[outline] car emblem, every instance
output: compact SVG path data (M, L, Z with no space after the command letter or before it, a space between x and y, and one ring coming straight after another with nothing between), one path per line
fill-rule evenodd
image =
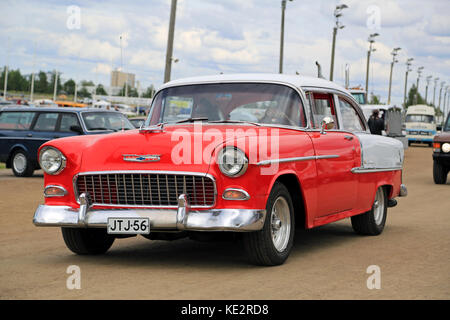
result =
M156 162L160 161L160 155L141 155L127 154L123 154L123 159L124 161L135 162Z

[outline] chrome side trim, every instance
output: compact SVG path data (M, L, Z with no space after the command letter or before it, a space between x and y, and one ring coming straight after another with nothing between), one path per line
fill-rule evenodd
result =
M368 168L360 167L356 167L351 169L351 172L357 174L365 173L382 172L395 171L402 170L402 167L381 168Z
M44 188L44 196L45 198L58 197L62 197L68 194L67 190L64 187L56 185L48 185ZM63 191L63 194L57 195L47 195L45 192L48 188L55 188L59 189Z
M212 205L208 206L191 206L194 208L211 208L216 205L217 197L218 192L217 191L216 178L210 174L197 172L177 171L163 171L141 170L119 170L117 171L95 171L81 172L74 175L72 181L75 199L78 204L80 203L76 182L79 176L88 175L111 174L157 174L190 175L209 178L213 181L214 187L214 201ZM138 205L116 205L112 204L92 203L93 206L96 205L103 207L116 207L139 208L164 208L162 209L176 208L176 206L160 206Z
M259 166L268 165L275 163L295 162L302 161L316 160L325 159L337 158L340 156L338 155L325 155L321 156L314 156L300 157L286 158L278 159L264 160L257 163L255 164Z

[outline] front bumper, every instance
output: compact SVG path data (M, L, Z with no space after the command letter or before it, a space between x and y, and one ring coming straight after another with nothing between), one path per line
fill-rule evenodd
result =
M183 194L178 198L178 209L91 209L88 196L83 193L80 197L80 209L75 209L68 206L56 206L40 205L35 212L33 223L37 226L57 226L61 227L98 228L106 228L107 224L108 218L149 218L152 231L188 230L195 231L232 231L239 232L257 231L262 229L264 224L266 213L266 209L224 209L194 210L190 209L187 197Z

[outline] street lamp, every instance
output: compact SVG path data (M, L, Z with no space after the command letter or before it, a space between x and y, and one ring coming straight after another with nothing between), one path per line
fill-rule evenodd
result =
M369 49L367 53L367 58L366 77L366 103L368 100L368 95L369 93L368 88L369 72L369 68L370 58L371 52L373 52L377 49L372 49L372 46L375 41L374 38L380 35L377 33L373 33L372 35L371 33L368 39L369 45Z
M284 44L284 32L285 16L286 4L287 0L282 0L281 3L282 14L281 19L281 25L280 44L280 48L279 67L279 73L281 74L283 71L283 64ZM292 1L294 0L290 0L288 1Z
M393 57L393 59L391 63L390 75L389 86L388 95L388 99L387 103L388 105L390 104L391 96L392 77L393 71L393 67L396 62L398 62L398 60L396 60L396 56L398 55L398 51L402 49L399 47L396 48L395 47L391 53L391 54Z
M427 100L427 96L429 84L432 78L431 74L430 76L427 76L426 79L427 83L426 87L425 102L428 103Z
M415 99L414 97L415 104L417 104L419 92L419 80L421 76L422 70L425 68L422 66L418 68L417 73L418 74L417 79L416 86L416 90Z
M414 58L409 58L408 60L407 58L406 67L405 81L404 96L404 106L406 109L407 92L407 83L408 73L412 71L412 69L410 69L410 67Z
M334 61L335 51L335 46L337 30L339 29L343 29L345 26L341 24L340 25L339 19L342 15L342 10L346 8L348 8L348 6L344 4L342 4L337 6L336 7L334 11L334 15L336 19L336 23L334 28L333 29L333 34L332 49L331 58L330 77L330 81L333 81Z
M434 87L433 102L433 106L437 106L435 104L435 102L436 88L438 80L441 78L437 77L434 79L435 84L434 82Z
M441 82L441 87L439 95L439 110L441 106L441 98L442 90L446 82L444 81Z
M170 20L169 25L168 40L167 45L166 60L164 78L164 83L170 81L171 70L172 60L173 49L174 35L176 12L177 0L173 0L171 1L171 5Z
M450 86L448 86L445 88L445 92L443 102L443 107L444 121L445 119L446 112L447 98L447 94L450 87Z

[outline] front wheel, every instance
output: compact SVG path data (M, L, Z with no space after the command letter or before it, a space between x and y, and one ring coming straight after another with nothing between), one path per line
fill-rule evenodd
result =
M448 171L447 172L447 168L442 165L435 160L433 163L433 177L435 184L446 184Z
M386 191L383 187L379 187L376 193L374 202L371 210L365 213L351 217L352 226L355 232L362 235L377 235L381 234L384 228L386 220L387 214L387 196Z
M115 239L112 235L107 234L106 229L97 229L73 228L61 227L63 238L67 247L73 252L80 255L89 255L102 254L106 252L112 245Z
M288 189L282 184L277 182L272 189L266 205L266 217L264 226L261 231L245 233L243 236L244 245L248 255L252 262L258 265L272 266L284 264L289 255L293 246L295 225L293 204Z
M22 150L18 150L13 153L13 154L11 158L11 164L12 170L15 176L20 177L29 177L33 175L34 170L33 165L28 156L26 152Z

